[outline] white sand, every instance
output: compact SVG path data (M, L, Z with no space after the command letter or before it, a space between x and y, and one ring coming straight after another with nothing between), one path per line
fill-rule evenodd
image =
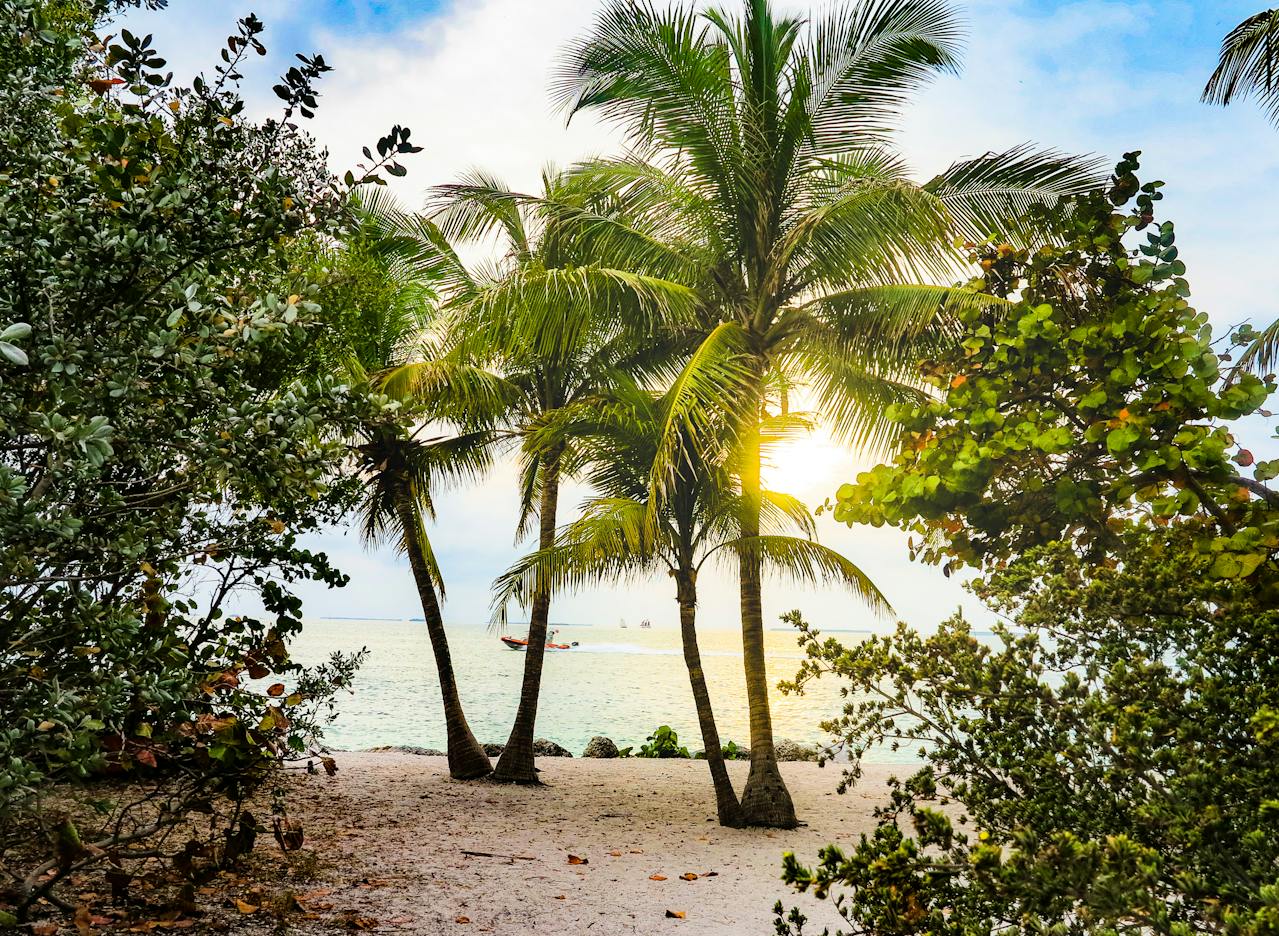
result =
M810 933L841 922L829 902L795 894L779 881L781 855L788 849L810 864L827 842L850 845L873 826L872 809L885 801L883 781L894 770L873 767L856 789L838 796L839 766L786 762L781 768L804 826L794 831L732 830L717 825L708 769L701 761L647 760L538 759L545 787L526 787L450 780L443 758L387 753L339 754L337 777L302 777L290 811L306 824L307 846L334 863L315 886L331 889L332 908L374 918L379 930L410 933L577 934L771 934L774 902L800 906L810 919ZM730 767L739 792L749 765L735 762ZM533 860L468 856L464 851L525 856ZM587 865L569 864L570 853L588 859ZM685 912L685 919L667 919L666 910ZM686 871L700 875L694 882L679 879Z

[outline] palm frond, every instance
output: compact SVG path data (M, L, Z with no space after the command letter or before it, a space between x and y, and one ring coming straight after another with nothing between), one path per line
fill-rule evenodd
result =
M867 0L837 6L812 22L807 41L797 57L795 84L806 91L797 97L796 107L802 106L814 155L825 156L843 152L891 132L902 107L912 94L940 74L957 72L964 31L950 3L940 0Z
M767 569L805 584L820 585L835 585L847 588L879 616L891 616L892 608L877 586L857 565L833 549L808 539L786 536L764 535L755 537L742 537L723 543L720 548L735 555L757 557Z
M1250 372L1260 375L1272 373L1279 362L1279 318L1260 331L1253 341L1240 355L1232 373L1232 378L1239 373Z
M738 323L726 322L717 326L695 350L664 396L662 403L664 411L650 475L650 485L654 509L679 476L682 465L691 457L701 457L703 448L720 443L724 424L734 425L744 417L741 408L747 396L743 391L750 378L744 331Z
M956 234L977 243L993 236L1001 236L1027 246L1035 244L1044 233L1029 226L1024 219L1030 208L1037 204L1052 206L1065 197L1095 190L1106 183L1105 161L1096 157L1071 155L1054 150L1040 150L1029 144L1022 144L1001 153L992 152L956 163L926 184L924 189L938 198L953 218Z
M581 517L559 531L553 547L534 551L518 560L494 582L492 605L495 620L500 620L510 602L525 603L537 588L548 588L554 591L579 589L630 577L640 578L662 562L657 533L643 502L617 498L597 498L589 502Z
M529 197L513 191L502 180L481 170L472 170L455 183L440 185L432 189L427 201L427 214L450 242L483 241L500 234L505 236L507 250L517 256L528 256L532 239L523 211L523 205Z
M1272 123L1279 124L1279 9L1269 9L1253 15L1238 25L1223 39L1217 66L1204 88L1202 99L1206 103L1225 106L1240 97L1254 97Z
M736 202L743 188L742 153L731 63L728 51L692 6L659 7L648 0L610 0L600 12L590 33L567 49L552 89L557 104L570 116L586 108L596 109L607 119L622 125L636 144L681 152L716 189L722 202Z

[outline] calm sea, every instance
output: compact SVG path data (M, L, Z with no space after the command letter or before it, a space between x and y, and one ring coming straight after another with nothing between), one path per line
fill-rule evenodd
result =
M670 724L691 751L702 747L678 629L642 629L633 623L628 628L565 626L559 630L558 642L578 641L579 647L546 654L536 734L562 744L577 756L593 735L605 735L621 746L641 744L657 725ZM310 620L294 643L294 658L303 663L317 663L334 651L370 650L351 694L339 698L339 716L325 734L330 747L355 750L386 745L408 745L444 749L445 735L436 670L422 621ZM525 654L508 649L486 628L453 626L448 633L463 704L475 735L483 742L505 742L516 710ZM749 737L739 630L707 630L699 633L699 644L721 738L745 745ZM774 736L802 742L828 742L819 727L820 720L838 715L842 705L836 680L821 680L800 697L773 691ZM802 658L793 630L768 630L765 635L770 684L793 677ZM834 634L848 644L865 638L863 633Z

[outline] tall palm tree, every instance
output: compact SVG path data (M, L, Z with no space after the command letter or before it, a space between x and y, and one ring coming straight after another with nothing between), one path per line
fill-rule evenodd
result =
M322 338L330 349L331 363L348 378L394 397L399 408L363 425L353 446L365 492L360 508L361 530L367 543L393 536L409 559L436 663L444 709L450 774L457 779L473 779L490 773L492 764L469 728L461 703L440 605L445 585L424 522L434 516L434 493L442 483L473 479L489 465L492 433L482 430L440 435L427 432L432 420L443 411L417 388L386 379L429 348L426 340L434 310L434 295L403 257L410 243L387 234L387 219L400 213L389 200L374 196L356 211L360 223L334 256L337 276L331 284L351 310L341 334Z
M623 218L583 216L585 236L633 269L688 283L702 298L701 335L723 343L723 328L738 332L734 345L749 348L749 387L722 402L741 411L736 460L742 497L738 534L749 542L760 534L760 423L769 416L768 387L806 385L818 412L842 437L867 445L884 441L887 405L917 392L914 367L922 351L947 337L945 310L972 294L927 284L955 280L955 234L980 240L1006 227L1028 204L1091 188L1099 179L1095 164L1023 147L957 164L924 186L914 184L888 144L897 113L909 96L935 74L957 68L961 29L943 0L879 0L837 5L812 20L778 15L769 0L744 0L739 10L609 0L591 32L568 50L556 91L568 115L591 109L624 127L635 152L619 159L593 161L575 171L594 188L611 191L624 207ZM777 768L768 699L761 599L761 555L747 550L739 556L739 584L753 763L741 803L752 825L795 826L794 807Z
M1270 9L1257 13L1242 22L1223 38L1217 66L1204 88L1202 100L1211 104L1228 105L1238 98L1254 97L1272 123L1279 125L1279 9ZM1279 360L1279 318L1255 335L1236 365L1236 371L1248 369L1260 374L1269 372Z
M659 397L624 379L614 388L609 405L592 405L576 431L589 453L588 479L599 493L588 501L581 516L560 531L552 548L534 552L514 565L496 582L495 606L499 608L531 590L541 576L557 588L581 586L665 571L674 581L684 655L721 824L740 828L746 821L728 775L701 660L696 631L697 581L702 568L713 559L754 552L770 565L805 580L832 580L846 585L879 611L888 605L871 581L849 560L815 542L812 516L794 497L763 491L764 520L769 532L750 541L738 536L736 520L741 498L724 462L732 453L720 425L720 444L713 450L706 445L707 432L679 428L680 450L669 459L675 471L664 491L654 492L650 483L652 465L669 433L684 374L671 389ZM799 421L775 419L765 428L770 434L781 433ZM779 531L795 527L803 536L787 536Z
M607 211L600 201L564 186L561 176L549 170L543 176L543 192L535 197L514 193L499 180L479 172L435 191L432 221L405 219L398 229L420 239L422 262L440 282L452 361L461 366L486 369L506 402L500 434L519 448L521 508L516 536L523 537L536 517L540 550L554 544L561 479L577 470L582 456L563 418L577 403L594 397L621 373L642 371L653 354L644 337L678 320L690 321L696 296L685 286L608 265L606 255L582 252L579 238L569 236L558 221L562 211ZM532 587L529 632L520 700L511 733L492 775L495 780L536 784L533 743L552 591L549 581ZM498 244L498 262L472 267L463 262L457 249L463 244ZM412 382L418 373L433 374L439 362L404 367L397 378Z

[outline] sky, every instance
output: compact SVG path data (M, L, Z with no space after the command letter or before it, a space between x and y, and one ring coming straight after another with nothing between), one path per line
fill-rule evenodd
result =
M1279 251L1279 134L1249 102L1214 109L1198 102L1224 33L1261 7L1259 0L955 0L969 30L964 69L924 90L904 112L898 144L922 182L959 159L1029 141L1071 152L1097 154L1113 164L1126 150L1143 150L1141 177L1167 182L1161 217L1174 219L1196 304L1220 328L1277 317L1275 266ZM320 52L335 70L324 78L319 112L308 128L328 148L333 169L343 171L395 123L408 126L424 152L405 161L410 173L394 187L404 204L420 208L427 189L480 166L522 190L535 190L543 164L563 165L620 148L614 132L587 118L566 125L548 102L549 75L562 48L588 28L599 6L596 0L265 0L256 3L172 0L167 11L132 13L126 24L137 33L152 33L180 79L211 68L237 17L253 11L266 22L268 55L245 72L250 112L264 117L276 108L270 85L295 52ZM481 485L446 494L431 534L447 582L446 621L456 626L483 626L489 618L489 584L527 547L513 542L517 498L512 466L503 464ZM912 564L897 531L842 527L826 516L818 521L822 542L842 551L873 577L901 619L926 630L960 606L976 621L991 619L973 598L934 567ZM300 588L309 616L409 618L421 615L407 563L386 548L371 551L341 528L313 539L352 579L346 589ZM817 505L873 462L830 441L820 430L779 454L770 469L773 485ZM652 619L655 627L677 627L672 585L664 579L556 597L552 620L582 624ZM765 589L766 622L794 607L821 628L887 628L850 596L776 581ZM701 578L701 625L735 626L737 589L727 570ZM561 500L567 517L589 492L570 484ZM1261 428L1246 442L1271 458L1277 453ZM821 8L821 2L778 0L779 7L801 11Z

